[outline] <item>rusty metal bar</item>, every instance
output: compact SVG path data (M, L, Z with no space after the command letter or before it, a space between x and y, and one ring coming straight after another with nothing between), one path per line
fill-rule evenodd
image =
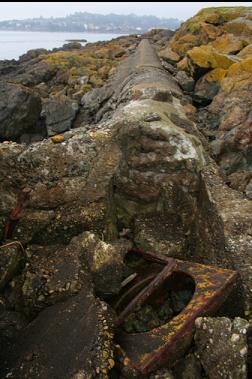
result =
M177 265L175 259L170 258L169 261L163 270L157 275L154 278L149 285L142 290L126 307L120 314L118 317L117 322L117 326L121 325L124 321L127 316L134 310L139 309L152 294L164 281L166 279L170 276Z
M195 319L200 316L209 315L216 311L225 300L234 287L237 282L238 277L238 273L234 271L175 259L176 267L174 266L173 273L183 273L192 278L195 284L195 291L191 300L183 310L169 322L154 329L147 332L139 333L126 333L122 329L118 329L117 340L125 354L122 371L126 377L131 378L136 372L141 375L149 374L152 371L163 365L172 366L175 360L181 357L189 346L193 336ZM157 287L150 287L150 284L136 296L136 300L132 299L119 316L119 326L122 321L122 315L133 311L149 297ZM133 249L128 253L135 253L150 261L167 265L170 258L145 251L141 249ZM161 278L156 282L160 285L164 282ZM158 278L155 271L153 282ZM145 278L147 280L142 279L142 284L150 281ZM146 294L145 300L141 296Z
M8 221L5 223L3 231L3 239L4 241L11 238L16 227L22 215L22 213L28 202L29 201L31 189L27 187L21 191L21 192L18 197L18 199L16 207L11 210Z

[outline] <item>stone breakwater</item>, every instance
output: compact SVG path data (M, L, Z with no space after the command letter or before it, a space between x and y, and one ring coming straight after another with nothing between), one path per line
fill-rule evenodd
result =
M106 378L116 363L113 321L115 316L109 305L97 298L97 292L102 299L108 294L117 294L120 290L125 268L124 257L132 245L181 259L210 264L237 270L240 274L240 284L230 302L223 309L223 315L231 317L243 317L250 321L252 316L252 223L251 219L252 203L224 184L216 164L207 151L207 141L189 115L190 102L172 75L164 69L154 49L147 40L142 40L135 51L119 66L111 79L103 86L92 90L84 95L79 116L83 123L88 123L89 127L81 127L66 131L56 143L50 138L27 145L9 142L0 144L0 215L4 226L21 190L27 187L31 188L30 197L10 238L20 241L25 248L21 257L18 245L1 249L4 277L1 296L2 312L5 322L2 334L1 378L59 378L63 379L92 378ZM225 338L238 338L249 327L246 321L237 322L232 326L237 337L230 335L228 329L232 322L228 319L212 321L198 322L196 340L197 352L191 351L184 363L184 373L192 366L201 378L202 367L208 372L214 349L206 356L202 350L202 328L226 328ZM218 370L220 363L215 355L215 378L236 374L241 378L246 378L246 359L248 354L245 339L241 338L237 348L243 351L235 368L227 362L224 369ZM220 360L237 353L230 344L221 344L216 337L214 341ZM16 265L9 264L5 251L11 248Z

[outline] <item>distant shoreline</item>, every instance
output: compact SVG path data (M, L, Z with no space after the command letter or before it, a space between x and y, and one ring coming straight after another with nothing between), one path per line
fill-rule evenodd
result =
M84 33L93 34L114 34L119 35L117 34L124 35L129 35L130 33L123 33L108 31L81 31L83 32L75 31L58 31L42 30L38 31L37 29L36 31L30 30L14 30L6 29L8 30L2 29L0 29L0 32L25 32L30 33L28 32L37 33L76 33L80 33L86 34ZM131 33L133 34L142 34L139 32L137 33Z

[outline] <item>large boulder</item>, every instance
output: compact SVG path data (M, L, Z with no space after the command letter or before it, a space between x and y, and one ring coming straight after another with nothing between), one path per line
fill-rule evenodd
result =
M221 87L221 82L225 77L228 71L222 68L217 68L213 70L212 70L199 79L196 84L193 95L193 98L195 102L201 105L206 105L210 104L213 99L217 94Z
M166 47L166 48L160 51L159 50L159 54L160 58L161 58L170 63L175 63L179 61L180 60L180 56L175 52L173 51L168 47Z
M226 54L222 54L209 45L203 45L199 47L195 47L186 54L189 58L189 63L191 74L198 78L204 73L212 69L218 68L227 69L233 64L240 61L240 59L234 56Z
M42 116L45 118L48 135L51 136L71 129L72 123L76 116L79 107L77 101L72 100L65 96L59 97L53 97L45 100L43 105Z
M36 133L36 125L40 116L41 108L41 101L39 97L33 93L33 91L23 86L12 83L1 82L0 89L0 140L8 139L17 140L23 133Z

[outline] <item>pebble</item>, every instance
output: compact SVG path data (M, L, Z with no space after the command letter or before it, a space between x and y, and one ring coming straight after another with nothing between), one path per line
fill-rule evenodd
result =
M60 143L65 141L65 139L63 135L58 135L60 134L56 135L55 135L51 137L52 142L55 143Z

